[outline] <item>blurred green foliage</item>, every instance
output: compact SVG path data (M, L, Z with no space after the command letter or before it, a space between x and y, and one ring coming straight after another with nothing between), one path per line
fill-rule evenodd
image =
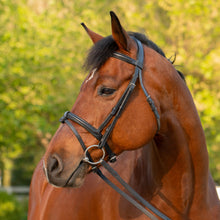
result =
M186 77L187 83L192 93L200 115L206 135L210 159L210 166L212 174L216 182L220 183L220 85L220 14L220 2L212 0L183 1L165 0L132 1L122 0L118 1L90 0L73 1L61 0L9 0L0 0L0 20L1 24L0 33L0 107L1 111L0 118L1 123L0 130L0 159L6 171L4 178L4 184L22 185L30 183L31 175L44 150L53 134L59 125L58 120L65 110L70 109L74 102L85 74L81 67L87 51L92 44L80 24L84 22L93 30L105 36L110 34L110 23L109 10L115 11L121 19L123 25L130 30L145 33L164 50L168 57L177 54L176 64L178 69L182 71Z
M26 200L26 204L21 204L21 202L18 202L14 196L12 195L10 195L5 192L0 192L0 219L5 220L23 220L27 219L27 211L26 213L27 207L27 202ZM23 201L22 203L24 203Z

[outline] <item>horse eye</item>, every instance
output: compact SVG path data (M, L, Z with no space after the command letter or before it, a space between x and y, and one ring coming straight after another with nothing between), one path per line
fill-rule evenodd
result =
M101 87L98 92L99 95L102 96L108 96L113 94L116 90L116 89L104 87Z

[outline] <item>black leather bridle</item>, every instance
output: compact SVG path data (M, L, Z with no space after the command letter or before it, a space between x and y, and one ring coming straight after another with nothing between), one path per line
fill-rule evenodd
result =
M97 173L104 181L114 189L135 206L151 219L156 220L157 218L144 208L146 207L160 217L165 220L169 220L169 218L155 208L149 203L145 200L128 185L117 173L109 164L104 161L106 152L108 156L108 161L112 162L116 162L116 156L111 150L107 142L109 137L113 130L117 121L122 113L135 87L138 77L142 89L151 108L155 116L157 123L157 132L160 128L160 117L156 107L152 99L146 90L143 84L142 75L143 64L144 58L144 54L143 47L140 41L132 37L135 41L138 49L137 54L137 60L135 60L130 57L118 52L114 52L112 57L119 59L135 66L135 71L129 84L121 97L115 106L98 129L94 127L86 121L78 116L68 111L64 113L64 115L59 122L66 123L75 135L78 140L84 151L85 157L83 161L88 163L93 166L93 171ZM84 142L76 129L70 121L72 121L78 124L84 128L96 138L100 142L96 145L92 145L88 147L85 146ZM97 166L98 164L102 165L113 177L117 179L119 183L127 189L127 191L137 200L135 200L130 196L120 189L115 185L108 179L104 175L101 171ZM97 161L93 161L88 151L92 148L102 149L103 154L101 159ZM106 128L104 134L101 132ZM112 119L112 121L109 125L109 123ZM140 203L136 202L139 201Z

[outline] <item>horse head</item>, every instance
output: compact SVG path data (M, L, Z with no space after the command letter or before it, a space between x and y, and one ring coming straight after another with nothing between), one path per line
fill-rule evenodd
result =
M160 107L158 102L161 88L155 75L155 64L150 63L158 59L162 59L166 62L169 63L166 59L145 45L136 40L134 34L125 31L116 15L111 11L111 19L112 35L105 38L98 34L92 31L83 24L84 27L94 44L88 55L87 59L85 63L89 73L82 85L78 96L70 112L64 118L60 126L50 142L44 157L44 169L49 182L54 185L62 187L67 186L74 187L81 186L85 177L91 170L92 166L85 161L85 157L89 157L91 161L99 161L102 156L105 160L109 160L109 154L118 155L125 151L138 149L147 144L155 135L159 127L159 115ZM142 49L142 61L141 67L137 55ZM147 67L145 60L145 52L150 59ZM105 137L105 142L102 147L106 147L104 151L100 146ZM137 77L141 77L143 70L143 80L137 81ZM88 127L95 131L93 135L89 130ZM149 91L151 96L145 94ZM129 98L125 98L129 93ZM120 113L117 113L121 107ZM147 87L147 92L144 88ZM115 113L114 108L117 108ZM147 75L144 73L148 71ZM72 116L73 120L70 120ZM104 134L108 132L108 135Z

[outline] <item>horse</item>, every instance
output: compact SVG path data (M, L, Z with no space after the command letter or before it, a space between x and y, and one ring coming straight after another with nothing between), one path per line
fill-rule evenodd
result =
M79 220L90 220L134 219L138 220L153 219L166 219L149 211L153 216L148 216L121 195L129 191L126 187L121 186L105 167L109 166L139 195L168 219L180 220L197 219L203 220L212 219L220 219L220 205L214 182L210 173L208 163L208 154L204 132L192 97L181 72L176 70L172 62L166 58L163 51L143 34L126 31L114 12L110 12L111 20L112 35L104 37L90 30L86 25L82 24L94 45L90 50L84 66L89 72L81 86L79 94L71 110L65 113L61 120L61 124L51 140L43 157L35 169L32 179L30 189L28 216L28 220L48 220L52 219ZM121 194L116 191L100 178L102 173L113 185L121 189Z

